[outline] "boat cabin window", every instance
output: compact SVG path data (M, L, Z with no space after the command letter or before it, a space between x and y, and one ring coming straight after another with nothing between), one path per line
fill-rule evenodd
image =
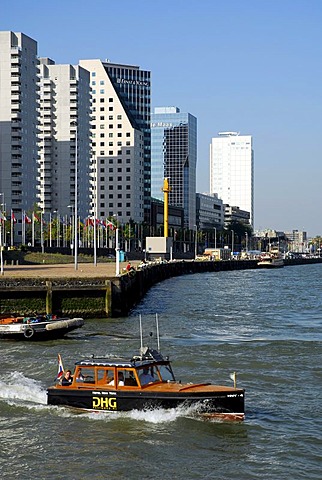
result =
M77 384L78 383L95 383L95 379L94 368L90 367L91 368L86 367L82 367L78 366L75 371L74 374L74 378Z
M157 368L159 372L161 379L166 382L171 381L175 381L174 375L170 365L158 365Z
M146 366L143 366L137 370L139 376L140 384L143 385L147 384L152 382L159 381L159 377L156 369L152 366L144 365Z
M135 374L135 370L133 369L127 369L129 370L124 370L124 385L127 386L138 386L137 380Z
M107 368L101 368L97 369L97 383L101 385L114 385L114 381L115 369L114 367L109 367Z

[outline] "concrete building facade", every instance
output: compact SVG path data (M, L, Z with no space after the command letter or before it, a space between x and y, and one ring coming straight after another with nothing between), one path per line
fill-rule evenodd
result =
M218 198L217 194L210 195L198 193L196 195L196 204L197 226L198 230L208 230L216 228L221 230L224 226L224 206L222 200Z
M150 220L151 186L150 118L150 96L151 84L149 71L142 70L137 66L123 65L97 60L81 60L79 64L90 72L90 83L92 95L92 121L91 125L92 139L92 167L91 178L93 190L91 209L101 218L116 216L120 222L126 223L132 220L138 223Z
M254 155L251 135L240 135L236 132L221 132L218 137L212 139L210 147L210 193L217 193L224 203L233 207L237 207L250 213L250 224L254 226Z
M7 214L11 209L17 221L21 222L22 212L32 207L36 201L37 188L37 167L38 161L37 140L38 108L38 73L37 42L24 34L10 31L1 31L0 36L0 188L2 208L6 208Z
M78 214L82 219L89 214L90 194L90 179L89 175L90 159L90 126L91 102L89 82L90 76L88 71L79 66L65 65L56 65L54 61L47 58L40 58L40 102L39 167L39 205L44 213L57 211L61 215L72 215L75 204L75 195L77 186L77 208Z

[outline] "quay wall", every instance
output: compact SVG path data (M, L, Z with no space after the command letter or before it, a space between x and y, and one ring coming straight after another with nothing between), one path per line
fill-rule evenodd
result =
M220 271L254 269L258 268L256 260L234 260L230 261L179 261L171 263L154 264L117 277L72 278L64 277L43 279L38 277L20 278L0 277L0 313L15 313L28 316L37 313L50 313L65 316L81 316L85 318L100 318L124 316L140 301L152 286L166 279L177 276L189 274ZM322 259L303 258L305 259L290 259L285 261L285 266L291 266L315 263L322 263Z

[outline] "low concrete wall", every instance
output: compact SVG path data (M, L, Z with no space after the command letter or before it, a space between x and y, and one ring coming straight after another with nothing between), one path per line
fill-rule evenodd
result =
M122 316L127 315L131 308L140 301L152 286L166 279L177 276L189 274L230 270L256 269L258 263L254 260L238 260L234 261L195 261L181 261L177 262L151 265L122 276L109 278L104 277L90 278L54 278L50 279L32 278L0 278L0 313L15 313L26 316L37 313L50 313L66 316L81 316L85 318L97 318ZM286 266L318 263L322 263L322 259L292 259L284 261Z

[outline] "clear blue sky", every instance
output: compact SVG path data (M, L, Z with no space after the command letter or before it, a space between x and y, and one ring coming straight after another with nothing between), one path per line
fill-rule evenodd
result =
M304 229L311 235L322 234L321 208L322 202L322 154L320 144L322 129L322 63L321 58L322 36L322 0L70 0L46 2L35 0L1 0L0 29L23 32L38 41L38 56L47 56L59 63L77 64L79 59L96 58L137 65L152 72L152 106L178 106L182 111L191 113L198 118L198 154L197 191L209 192L209 147L211 138L221 131L236 131L253 136L255 155L255 228L274 228L280 230Z

